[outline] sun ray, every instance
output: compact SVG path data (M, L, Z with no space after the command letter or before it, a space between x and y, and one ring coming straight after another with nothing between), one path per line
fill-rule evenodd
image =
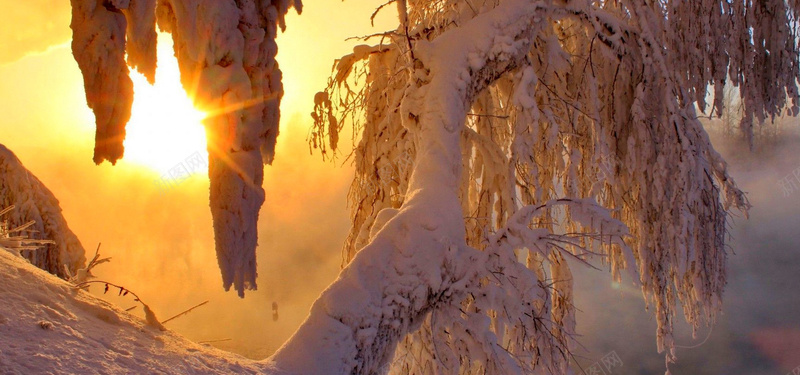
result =
M202 124L206 114L195 108L190 97L181 85L179 69L175 58L172 53L172 41L169 34L159 34L158 63L155 85L150 85L142 74L131 70L131 76L134 86L134 98L131 118L128 124L125 142L125 161L146 166L161 174L168 173L170 169L180 165L188 158L199 153L207 160L206 134Z

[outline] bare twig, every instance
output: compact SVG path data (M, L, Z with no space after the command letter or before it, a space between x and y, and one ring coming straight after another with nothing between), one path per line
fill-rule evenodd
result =
M207 300L186 310L176 315L161 322L163 324L165 324L170 321L186 314L197 308L206 304L210 301Z
M15 205L11 205L2 210L0 210L0 216L1 216L9 212L15 208Z
M375 9L370 18L371 26L374 26L374 19L380 11L383 8L395 2L397 0L391 0L381 5Z

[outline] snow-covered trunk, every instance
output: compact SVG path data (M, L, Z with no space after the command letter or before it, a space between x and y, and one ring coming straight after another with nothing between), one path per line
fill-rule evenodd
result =
M464 229L458 192L461 158L459 143L460 128L466 114L462 99L454 101L448 112L431 106L442 105L435 100L413 101L427 106L417 120L408 119L416 129L417 158L405 204L398 210L387 208L378 214L384 225L381 229L373 228L374 236L315 303L307 320L293 337L272 358L279 368L301 374L373 374L386 365L398 342L423 321L427 313L441 304L460 300L468 284L476 281L470 267L481 254L466 246ZM433 88L419 88L423 97ZM449 87L455 93L464 91ZM439 80L438 84L454 84Z
M444 183L416 190L404 206L377 234L370 244L361 250L335 281L314 304L308 318L290 340L271 358L280 369L299 374L373 374L386 365L399 341L422 322L428 312L443 304L461 300L466 289L474 280L471 264L479 262L480 253L465 246L458 202L452 188ZM446 170L440 166L429 168L428 172L453 174L453 170Z
M473 20L462 28L452 30L432 42L418 42L415 51L417 58L411 80L401 107L401 119L415 140L416 156L405 201L399 210L387 208L380 212L375 222L383 227L372 228L373 237L314 304L309 316L296 333L271 359L277 367L290 373L307 374L372 374L384 372L399 341L422 324L428 313L462 301L469 292L479 285L487 255L468 246L459 193L462 169L461 137L470 103L479 92L505 72L516 67L530 46L525 41L530 34L537 7L524 1L511 0ZM495 40L511 43L496 49ZM482 65L469 64L477 59L484 61Z

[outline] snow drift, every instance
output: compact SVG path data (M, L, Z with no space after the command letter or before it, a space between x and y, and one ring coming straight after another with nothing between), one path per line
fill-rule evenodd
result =
M170 331L163 332L148 325L142 320L76 288L71 284L36 268L0 246L0 318L0 374L121 374L125 373L238 374L275 373L269 364L255 362L206 346L196 344Z

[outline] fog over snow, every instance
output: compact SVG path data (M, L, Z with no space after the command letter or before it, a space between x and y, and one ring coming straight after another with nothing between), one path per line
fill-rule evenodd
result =
M795 181L796 186L800 186L795 170L800 172L800 120L790 119L783 124L782 134L776 142L757 144L757 149L752 153L741 140L723 137L711 127L710 132L715 145L730 164L733 175L742 189L748 193L751 204L750 218L737 217L730 228L728 285L725 291L723 313L713 329L703 328L694 339L688 326L679 323L677 363L670 366L674 374L718 375L725 374L743 374L762 375L785 374L800 366L800 291L798 287L800 260L797 255L800 250L800 189L786 192L779 181L786 179ZM578 352L581 364L586 369L614 351L625 365L617 374L657 374L665 368L663 358L655 353L654 336L655 325L641 298L640 290L624 284L610 283L603 272L575 273L576 290L583 290L576 299L578 310L578 331L584 335L581 340L587 350ZM683 323L679 315L676 320Z

